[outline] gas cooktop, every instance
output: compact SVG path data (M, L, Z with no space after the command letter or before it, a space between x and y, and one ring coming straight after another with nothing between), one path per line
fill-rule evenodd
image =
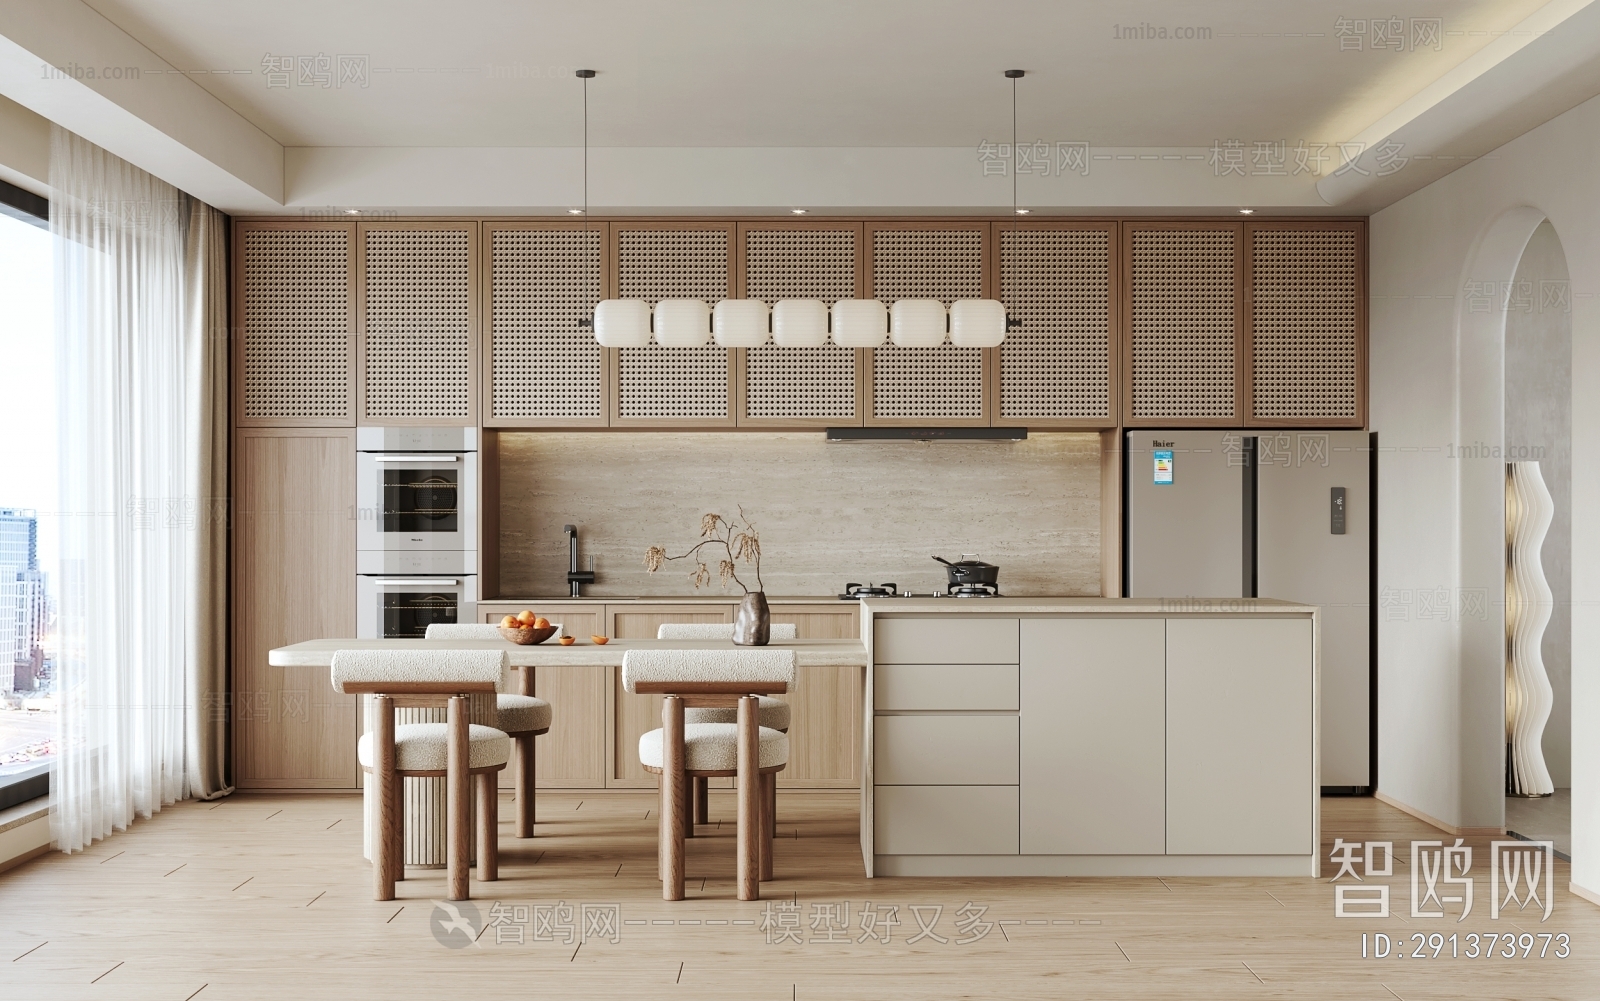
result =
M895 583L886 583L881 585L871 584L847 583L844 593L837 595L842 600L859 600L863 598L880 598L893 597L897 598L978 597L1001 597L1000 591L992 585L977 584L956 586L946 594L935 592L920 594L899 590Z

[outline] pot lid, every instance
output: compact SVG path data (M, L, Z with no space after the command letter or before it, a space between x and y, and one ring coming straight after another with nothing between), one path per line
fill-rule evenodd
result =
M932 557L937 561L943 563L948 566L960 568L985 568L994 567L995 565L976 559L976 554L962 554L963 560L952 562L936 556Z

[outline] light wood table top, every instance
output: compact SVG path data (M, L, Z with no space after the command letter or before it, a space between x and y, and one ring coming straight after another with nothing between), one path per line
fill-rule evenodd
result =
M332 657L337 650L428 650L505 649L512 667L599 666L621 666L624 654L631 649L741 649L729 641L701 640L612 640L603 646L582 638L568 647L551 640L539 645L519 645L500 640L340 639L309 640L269 651L268 664L277 667L331 667ZM769 648L795 650L797 666L865 667L868 661L865 646L859 639L793 640L769 644Z

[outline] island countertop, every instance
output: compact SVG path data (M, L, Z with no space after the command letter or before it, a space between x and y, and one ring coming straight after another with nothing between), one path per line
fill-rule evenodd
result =
M340 650L427 650L496 649L506 650L512 667L621 666L624 654L631 649L738 649L732 642L700 640L612 640L604 645L582 639L567 647L554 642L532 645L519 645L500 640L350 639L336 638L306 641L270 650L267 663L276 667L330 667L334 653ZM795 649L797 666L864 667L868 661L864 644L859 640L833 639L825 640L798 640L770 644L770 648Z

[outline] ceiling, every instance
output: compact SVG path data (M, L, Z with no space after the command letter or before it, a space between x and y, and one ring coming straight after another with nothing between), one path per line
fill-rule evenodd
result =
M580 196L583 87L573 69L596 68L588 95L596 204L618 211L748 210L802 204L828 211L991 210L1009 201L1010 185L984 173L979 144L1010 140L1012 85L1000 71L1019 67L1016 132L1024 141L1080 142L1105 151L1099 177L1049 188L1028 177L1024 198L1046 211L1173 210L1255 204L1267 210L1328 211L1316 184L1338 161L1289 179L1222 176L1212 151L1234 141L1249 159L1259 143L1283 143L1291 170L1297 144L1338 149L1454 75L1474 78L1538 43L1590 0L1391 0L1371 11L1323 0L1148 0L1144 4L895 0L777 4L727 0L549 2L545 0L343 0L8 0L0 17L11 73L0 73L0 93L152 169L195 156L167 179L189 186L221 184L221 174L243 180L237 195L201 193L240 212L319 204L390 205L406 211L564 211ZM1463 161L1600 91L1600 71L1582 74L1545 99L1458 151ZM138 66L137 80L81 80L84 108L25 76L39 66ZM141 163L133 137L142 124L152 133Z

